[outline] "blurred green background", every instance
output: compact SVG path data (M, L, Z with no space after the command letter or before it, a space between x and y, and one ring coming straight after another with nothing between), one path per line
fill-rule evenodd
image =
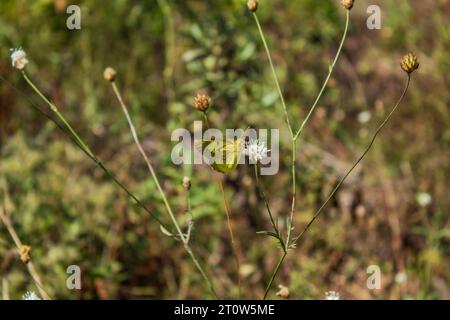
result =
M109 84L103 78L104 67L113 66L118 72L118 82L145 147L181 222L186 222L186 201L181 181L185 174L192 176L192 209L196 219L192 246L206 265L221 297L236 297L235 270L219 188L206 166L181 167L171 164L171 131L177 127L192 129L193 121L202 118L192 105L194 95L201 90L215 98L209 119L218 128L281 128L281 166L279 175L262 178L274 211L283 218L290 209L290 143L270 70L253 18L246 9L245 0L209 1L142 0L84 1L52 0L1 0L0 5L0 74L5 80L0 81L0 183L2 191L0 201L7 210L22 241L32 247L31 257L51 297L69 299L212 298L179 242L162 235L154 221L127 198L55 126L32 108L32 102L45 110L46 106L11 66L9 48L23 46L30 61L27 72L94 149L99 156L150 208L168 220L161 200L131 137L127 125ZM326 290L337 290L343 299L450 299L450 200L449 193L450 141L450 0L395 1L357 0L352 13L348 40L326 92L298 147L296 231L301 231L336 182L366 146L371 135L401 93L405 76L398 65L402 54L414 50L422 64L414 75L410 92L374 148L285 263L269 297L274 298L279 283L289 287L292 299L322 299ZM258 14L266 33L294 124L297 129L318 92L337 49L346 18L338 0L261 1ZM242 297L260 298L280 253L273 240L255 234L269 227L269 219L256 192L252 168L242 166L226 179L227 196L231 200L233 224L242 262ZM0 285L7 285L10 297L19 299L26 290L36 290L4 226L0 223ZM66 289L66 267L75 264L82 269L82 291ZM66 6L77 3L81 8L81 30L66 29ZM378 4L382 11L382 30L367 30L368 4ZM378 264L382 273L382 289L368 291L366 268ZM4 189L10 197L5 202Z

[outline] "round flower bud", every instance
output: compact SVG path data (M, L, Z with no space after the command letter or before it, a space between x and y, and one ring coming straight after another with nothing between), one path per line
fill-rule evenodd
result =
M30 260L30 255L31 247L27 245L21 245L19 249L20 257L23 263L27 264Z
M341 4L345 9L350 10L353 8L354 4L354 0L341 0Z
M117 74L116 70L110 67L107 67L104 71L104 79L110 82L114 82L117 75Z
M248 8L250 12L254 12L253 13L257 11L258 7L258 1L256 0L248 0L247 5Z
M191 188L191 181L189 177L185 176L183 179L183 186L186 191L190 190Z
M203 94L197 94L197 95L194 99L194 107L198 110L202 112L206 112L210 106L211 102L211 98L207 95Z
M407 53L402 59L400 65L403 70L409 74L410 74L419 68L419 62L416 56L412 53Z

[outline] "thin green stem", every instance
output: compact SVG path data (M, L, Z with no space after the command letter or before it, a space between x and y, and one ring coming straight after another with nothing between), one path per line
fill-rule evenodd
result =
M241 286L240 265L240 261L239 254L235 240L234 234L231 223L231 211L228 204L226 197L225 190L222 180L221 181L219 177L218 183L221 191L223 203L226 215L227 221L227 226L229 234L232 247L233 254L236 266L237 271L238 291L238 295L240 299L241 293ZM207 129L211 128L210 127L209 120L206 112L203 112L203 116ZM212 167L210 171L213 171Z
M172 102L175 97L174 83L174 79L173 74L174 74L175 46L175 28L173 14L172 9L167 0L159 0L157 1L163 15L165 22L164 34L165 38L165 64L163 73L164 77L164 81L166 86L168 105Z
M221 192L227 220L227 226L229 233L231 243L237 272L238 290L238 295L240 299L241 290L241 286L240 265L240 260L236 242L231 222L231 211L228 204L226 197L224 186L222 180L219 180L219 184Z
M278 241L279 241L281 246L283 250L283 252L286 252L286 247L281 235L280 231L271 211L269 203L263 188L260 183L258 173L258 167L256 163L254 167L256 169L254 170L256 182L256 187L260 194L264 202L269 215L270 220L275 233L276 233Z
M270 279L268 284L265 290L264 297L263 295L263 300L265 300L266 299L274 280L278 273L287 255L287 251L285 251L282 255L273 272Z
M145 161L153 179L160 195L172 221L176 229L180 236L181 240L185 240L183 232L182 232L164 192L160 184L153 167L142 146L137 135L137 133L130 116L127 108L115 83L112 81L112 87L115 94L123 111L129 125L132 136L136 145L138 149Z
M403 100L409 88L410 82L410 75L408 75L407 82L405 87L399 99L391 111L388 115L380 125L374 134L368 146L352 167L348 170L344 177L343 177L332 191L325 201L316 212L301 234L300 234L292 240L292 244L294 244L301 239L317 218L325 207L334 196L340 187L351 173L367 154L369 152L377 137L383 128L388 122L400 104ZM270 288L284 260L287 252L280 260L274 271L270 280L269 284L266 289L266 292L263 299L265 299Z
M194 225L194 219L191 206L190 193L189 187L186 191L186 196L187 214L189 215L187 236L186 237L186 242L189 243L191 235L192 230Z
M333 72L335 67L343 48L347 35L349 26L350 16L350 10L346 10L346 19L345 28L339 48L331 66L329 67L329 71L327 76L318 95L308 113L294 137L294 140L297 140L304 129L320 100L325 90Z
M90 155L94 157L93 153L90 149L78 135L71 126L62 115L54 104L48 100L46 96L39 90L29 78L25 72L26 71L22 71L23 76L26 81L39 96L48 104L50 108L57 116L62 122L64 125L70 132L75 139L76 139L80 146L82 146Z
M203 114L203 119L204 117L205 124L208 129L210 128L209 120L206 112L201 113Z
M343 36L336 55L329 69L328 74L318 95L296 134L294 135L289 119L285 102L279 83L265 37L256 14L253 14L266 51L277 88L283 107L287 124L291 133L292 143L291 149L292 153L291 171L292 177L292 195L291 208L287 226L286 249L281 259L274 272L265 294L264 298L266 297L268 292L275 277L279 270L290 247L296 241L291 241L291 237L293 226L293 222L296 200L296 151L297 149L296 142L308 122L325 90L342 50L348 32L350 16L349 9L347 11L345 27Z
M409 88L411 78L409 74L408 76L405 87L399 99L391 111L384 120L379 126L375 132L369 144L366 148L362 154L352 166L341 179L329 195L323 204L319 208L316 212L313 217L301 233L297 237L293 239L293 243L295 243L302 238L307 231L318 217L329 202L334 196L338 190L352 172L364 158L370 150L374 143L377 137L383 128L388 122L404 98Z
M286 243L289 248L290 239L293 225L294 214L296 201L296 146L296 141L292 139L292 147L291 145L292 153L292 162L291 166L292 176L292 194L291 209L287 227L287 234Z
M167 229L165 225L158 216L157 216L149 209L144 205L142 201L137 198L123 183L119 181L113 173L100 161L84 142L81 138L75 131L65 118L59 111L57 107L47 99L43 93L39 90L29 78L23 70L22 72L23 76L26 81L31 87L49 106L51 110L58 118L64 125L61 125L55 120L37 107L32 104L36 109L42 113L49 119L55 123L64 133L68 134L78 148L86 154L99 168L103 170L106 175L118 186L126 192L128 196L132 199L144 210L164 228Z
M254 18L267 56L273 77L282 105L286 123L289 132L291 137L292 149L292 194L291 209L288 222L287 229L287 233L286 246L288 246L290 238L294 209L295 211L296 193L295 169L296 157L296 150L294 134L290 121L287 108L284 97L277 74L274 65L272 57L262 28L256 13L253 13Z
M190 256L194 263L197 268L203 277L211 291L217 299L217 295L214 289L211 281L207 275L198 261L195 255L191 249L188 243L187 238L181 229L164 192L161 186L158 178L153 167L142 146L140 142L135 128L127 108L119 91L115 83L116 82L112 82L112 87L115 94L126 118L135 143L138 149L145 161L155 184L166 208L172 222L176 229L177 233L184 245L184 247Z
M276 71L274 65L268 45L263 31L256 13L253 13L254 18L260 35L262 41L265 49L266 53L270 66L279 96L281 100L282 105L286 123L292 139L294 138L293 130L290 122L286 104L285 101L281 88Z

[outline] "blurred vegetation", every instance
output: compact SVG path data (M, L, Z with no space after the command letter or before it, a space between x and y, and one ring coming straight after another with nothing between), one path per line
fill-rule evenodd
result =
M170 161L172 129L191 126L200 116L192 106L193 95L201 89L215 98L210 121L219 128L282 128L282 153L280 174L262 178L275 212L284 217L290 210L289 145L280 104L253 19L246 10L244 0L211 1L139 0L91 1L45 0L1 0L0 5L0 73L7 81L0 81L0 182L3 202L22 241L32 247L31 256L51 297L68 299L201 298L212 297L179 243L162 235L157 225L94 167L55 126L31 107L32 102L45 110L45 106L10 65L9 48L23 46L29 57L28 73L61 110L102 159L152 209L167 219L162 202L131 139L127 124L109 86L101 76L105 67L113 66L147 152L153 162L181 222L187 220L185 196L181 182L184 175L192 176L191 200L195 222L193 247L206 265L221 296L236 297L235 270L219 188L207 166L175 167ZM343 299L450 299L450 200L448 196L450 176L450 58L450 0L396 1L358 0L352 13L350 34L330 84L298 148L298 175L299 194L295 218L297 231L301 230L341 175L350 166L400 93L405 78L398 65L401 54L413 50L421 61L420 71L414 75L410 94L369 155L287 261L275 283L289 286L292 299L321 299L326 290L337 290ZM343 31L344 11L337 0L261 1L258 14L265 29L295 126L299 125L320 88ZM233 224L241 254L244 298L260 298L280 252L272 240L254 234L270 225L262 202L257 196L251 168L242 166L226 180L228 198L232 200ZM19 298L27 289L36 290L5 228L0 223L0 278L8 283L11 298ZM82 29L71 31L66 28L66 6L79 3L82 11ZM80 265L82 272L82 290L71 291L66 289L67 265ZM367 30L367 5L378 4L382 10L382 30ZM382 272L382 290L367 290L367 266L379 265ZM3 189L7 189L9 200L4 202Z

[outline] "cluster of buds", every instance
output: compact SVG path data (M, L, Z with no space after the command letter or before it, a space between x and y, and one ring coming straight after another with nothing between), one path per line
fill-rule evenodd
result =
M194 99L194 106L198 111L202 112L206 112L209 108L211 103L211 99L208 95L199 93Z
M420 65L417 57L412 53L407 53L402 59L400 63L401 68L407 73L410 74L419 68L419 64Z
M354 4L354 0L341 0L341 4L345 9L350 10L353 8Z

